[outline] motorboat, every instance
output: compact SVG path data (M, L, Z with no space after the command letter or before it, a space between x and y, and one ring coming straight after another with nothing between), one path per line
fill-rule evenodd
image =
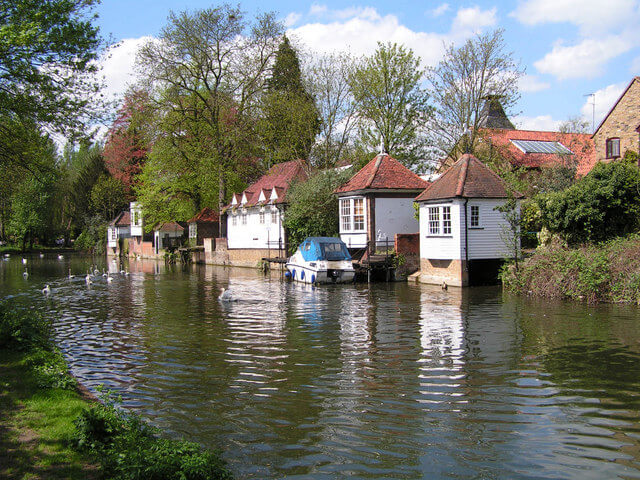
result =
M312 284L319 283L344 283L353 281L355 273L351 257L345 243L338 238L330 237L308 237L301 243L296 251L288 260L286 265L289 277L293 280Z

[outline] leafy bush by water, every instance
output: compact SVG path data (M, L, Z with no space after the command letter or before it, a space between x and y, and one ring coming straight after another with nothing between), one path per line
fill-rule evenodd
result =
M39 313L33 310L19 310L13 307L10 302L0 302L0 348L10 349L24 351L41 348L44 349L51 349L52 345L51 341L52 327L51 322L47 320Z
M76 444L81 448L94 454L101 463L106 477L127 480L153 480L176 479L187 480L228 479L232 478L224 463L216 452L207 451L198 444L181 440L160 438L158 430L145 424L136 415L126 415L115 407L113 400L108 395L103 398L104 402L92 405L81 414L76 421Z
M571 249L556 243L546 247L541 247L529 258L524 263L517 272L509 265L503 269L502 278L505 288L516 293L553 298L568 298L588 301L589 303L610 302L640 303L640 234L616 239L604 243Z

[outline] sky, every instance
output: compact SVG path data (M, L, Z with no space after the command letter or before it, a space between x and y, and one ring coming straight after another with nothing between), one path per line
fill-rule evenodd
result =
M506 49L526 72L519 85L521 97L512 120L519 129L554 130L567 118L579 116L597 126L633 78L640 73L640 36L636 33L640 20L640 0L537 0L450 2L405 0L385 1L364 0L358 3L346 3L337 1L311 2L284 0L265 2L250 0L239 4L249 19L264 11L273 11L286 26L287 34L311 52L347 51L356 55L368 55L374 52L378 41L403 44L420 57L424 67L435 66L441 60L445 45L460 45L473 36L499 28L504 30ZM97 23L103 36L119 43L102 60L108 96L120 96L134 79L133 67L136 49L144 42L159 35L170 13L214 7L221 4L198 0L103 0L97 9Z

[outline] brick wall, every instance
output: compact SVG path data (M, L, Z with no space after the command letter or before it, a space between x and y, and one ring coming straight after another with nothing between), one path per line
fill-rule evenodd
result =
M440 260L420 259L420 274L417 280L422 283L433 284L441 284L445 281L447 285L454 286L467 286L469 282L468 274L464 260Z
M420 249L420 244L419 233L412 234L395 234L395 249L396 253L406 255L419 255Z
M593 137L596 153L596 160L601 161L606 160L606 140L610 138L620 138L620 155L624 156L625 151L630 150L638 152L639 146L639 135L636 129L640 124L640 80L636 78L610 114Z

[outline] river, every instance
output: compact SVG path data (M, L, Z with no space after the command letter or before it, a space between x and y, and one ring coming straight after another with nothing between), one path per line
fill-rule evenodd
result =
M637 306L590 306L507 296L498 288L448 289L403 283L384 283L311 287L283 282L277 273L266 277L252 270L195 265L184 267L137 261L126 266L131 275L118 274L121 265L79 256L29 256L25 280L20 255L0 262L0 298L12 297L15 302L40 308L55 318L55 337L73 372L91 390L102 384L122 395L124 408L137 412L157 426L212 448L219 446L237 478L278 478L511 479L556 478L569 479L640 478L640 317ZM83 277L92 264L114 271L112 283L99 275L89 287ZM221 287L230 287L235 301L223 304L216 300ZM51 295L41 293L46 282L51 285ZM68 279L69 267L76 276Z

